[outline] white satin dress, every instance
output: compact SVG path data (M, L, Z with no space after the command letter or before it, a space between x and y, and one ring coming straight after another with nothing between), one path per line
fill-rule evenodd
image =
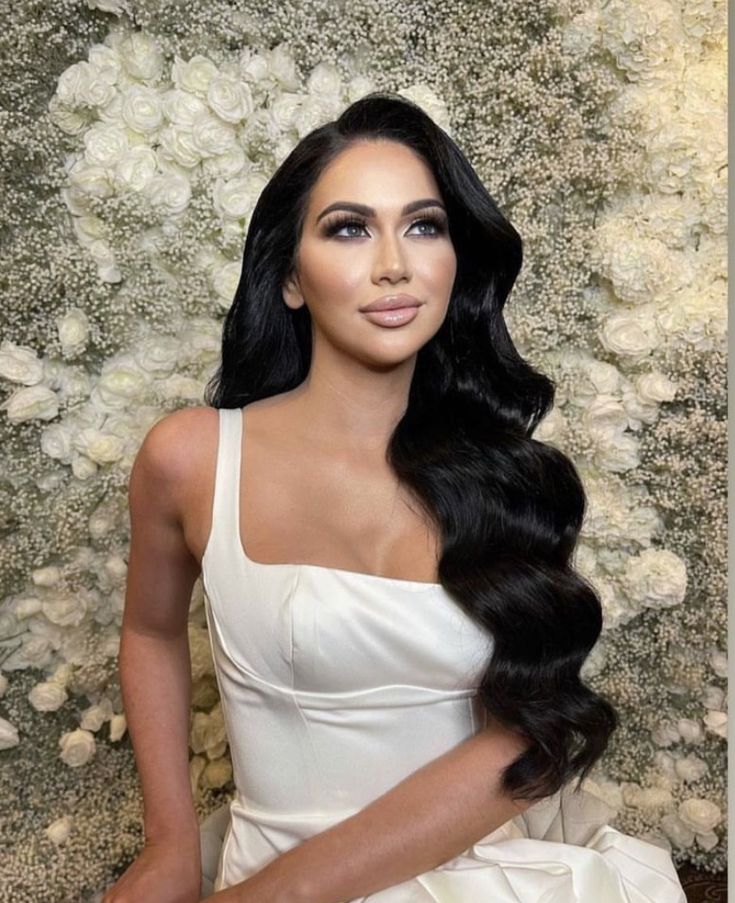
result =
M478 677L493 646L488 636L456 604L441 585L382 577L318 565L258 563L248 558L240 535L239 510L244 409L220 409L212 528L202 562L206 618L230 748L236 792L231 802L223 842L208 854L217 858L214 891L239 883L293 846L355 813L417 769L484 727L485 715L476 696ZM622 833L606 824L613 810L589 792L573 793L569 786L525 811L444 864L399 884L354 899L354 903L672 903L687 903L668 851Z

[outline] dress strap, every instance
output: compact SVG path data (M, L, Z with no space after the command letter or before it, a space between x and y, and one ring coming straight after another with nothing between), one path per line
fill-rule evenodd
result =
M219 436L216 461L215 481L212 514L212 541L228 555L236 554L239 550L239 487L242 429L242 410L238 408L219 408Z

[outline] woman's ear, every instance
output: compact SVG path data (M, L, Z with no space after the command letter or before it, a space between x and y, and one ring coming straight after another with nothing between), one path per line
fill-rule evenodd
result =
M297 275L293 270L284 282L282 291L283 299L287 306L295 310L304 305L304 300L300 288Z

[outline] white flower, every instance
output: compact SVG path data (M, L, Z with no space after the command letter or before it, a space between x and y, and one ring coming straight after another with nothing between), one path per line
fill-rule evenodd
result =
M120 160L115 168L115 178L117 182L117 187L123 190L136 191L143 191L156 173L156 153L152 148L139 145L133 148Z
M107 198L113 194L113 186L111 181L110 174L106 168L99 166L91 166L81 157L73 163L68 172L68 178L72 186L84 193L93 197Z
M207 90L207 100L210 106L217 116L229 123L237 123L246 117L251 115L254 109L254 103L252 94L247 84L232 77L222 74L215 74L210 81Z
M428 85L421 83L417 83L407 88L399 90L399 94L413 102L424 110L433 120L439 126L448 133L450 132L449 114L446 105L442 99L436 95Z
M17 728L4 718L0 717L0 750L8 749L18 745L19 743L19 736Z
M4 378L13 382L31 386L40 382L43 376L43 362L39 359L35 350L25 346L21 346L9 340L3 340L0 346L0 377Z
M17 620L21 620L32 616L40 612L42 605L41 600L33 596L27 596L14 599L12 611Z
M553 407L549 412L542 420L534 432L533 437L540 441L554 444L562 441L567 424L564 417L557 407Z
M12 423L17 423L35 419L50 420L58 416L58 398L52 390L42 385L36 385L20 389L11 394L1 407L5 407L8 419Z
M120 110L122 118L128 127L142 133L154 132L163 124L164 118L161 99L157 91L148 86L136 84L129 87L122 96L121 108Z
M225 303L222 305L228 308L232 303L239 281L241 273L241 263L238 261L232 261L216 268L212 273L211 280L212 287L219 298Z
M113 714L111 701L107 697L103 697L101 701L97 704L92 705L83 711L80 723L80 727L85 730L96 732L111 718Z
M162 94L162 106L164 114L169 121L176 126L190 130L195 121L207 113L207 105L201 98L194 94L179 88L173 88Z
M132 16L132 13L127 0L87 0L87 5L89 9L98 9L103 12L110 13L118 16L122 15L123 11Z
M157 80L161 76L163 64L163 56L154 39L141 31L135 31L127 34L121 43L118 51L126 71L134 78L145 82Z
M682 718L677 721L677 728L682 739L688 743L699 744L704 740L704 734L701 722L695 719Z
M710 658L710 665L717 676L721 678L728 678L727 661L727 653L721 650L716 649L712 651Z
M638 556L628 559L622 579L623 584L632 597L639 601L641 605L652 608L668 608L679 604L684 600L687 584L686 565L677 555L667 549L645 549Z
M695 837L697 844L707 851L711 851L719 842L719 838L715 832L705 832L703 833L697 833Z
M642 6L632 5L622 0L614 0L601 6L601 33L604 43L613 54L618 64L632 81L651 79L661 70L665 71L672 67L672 57L678 47L684 44L685 40L678 13L665 0L655 0Z
M28 694L28 698L33 707L38 711L56 711L67 701L68 695L64 687L54 681L44 681L35 685Z
M61 577L61 569L57 566L53 565L34 569L32 572L32 579L35 586L49 587L57 584Z
M724 708L725 693L723 689L714 685L707 685L703 687L700 698L704 707L710 709L720 710Z
M286 44L280 44L271 50L267 57L268 74L279 84L282 89L289 91L295 91L299 84L299 79L294 59L289 53Z
M7 690L8 686L8 679L4 674L0 673L0 699L4 696Z
M160 148L158 158L159 167L163 169L162 164L166 160L175 162L178 166L190 169L200 163L203 155L197 146L192 133L189 128L168 126L162 129L159 136Z
M90 125L90 115L85 111L76 111L67 107L62 103L57 95L53 95L49 101L48 106L49 113L52 120L61 130L70 135L79 135Z
M219 117L208 112L203 116L198 118L191 128L191 135L194 146L202 157L214 156L225 153L235 142L235 131L231 125L222 121Z
M227 758L221 757L213 761L208 762L201 776L203 786L208 788L217 789L224 787L230 780L233 772L231 763Z
M263 113L262 121L270 139L275 140L284 132L294 128L299 110L304 101L304 95L291 92L283 92L276 95Z
M109 434L94 428L87 428L78 433L74 438L74 448L98 464L110 464L121 459L125 450L126 444L124 440L117 436Z
M76 307L70 309L62 316L56 318L57 331L62 348L62 352L65 357L73 357L79 354L85 349L89 336L89 320L86 314L82 309Z
M678 815L684 825L692 831L698 833L709 833L720 823L722 816L720 808L711 801L700 798L691 798L681 803L678 808Z
M200 54L196 54L188 62L176 55L171 70L171 77L176 87L204 98L210 82L217 72L217 67L210 59Z
M219 178L227 179L242 175L247 172L250 162L241 146L234 144L223 153L203 160L202 165L208 177L215 180Z
M346 87L345 91L349 104L354 102L375 90L375 83L368 77L359 73L351 78Z
M90 65L98 77L112 85L116 83L120 75L122 67L122 62L118 52L114 49L103 44L98 43L91 46L88 52L88 60Z
M88 731L80 729L63 733L59 741L61 760L70 767L79 767L84 765L94 757L96 748L94 735Z
M110 720L110 741L116 742L124 736L126 729L126 720L125 715L121 713L117 713L112 716Z
M635 361L641 360L647 356L660 344L662 337L657 327L653 313L650 309L640 308L636 310L627 310L614 313L605 318L599 334L599 338L603 346L608 350L620 355L628 357Z
M675 769L676 775L684 781L691 782L700 780L708 771L708 766L703 760L692 754L690 754L685 757L675 761Z
M191 197L191 183L186 177L172 174L166 175L153 176L147 186L148 197L152 205L158 208L161 213L168 216L175 216L186 210Z
M57 846L66 842L71 832L73 825L73 817L66 815L57 819L53 822L45 829L45 833L49 840ZM88 0L88 4L92 1Z
M114 125L100 124L95 126L85 133L83 139L85 148L84 159L92 167L97 166L107 168L113 168L130 147L130 142L125 132L120 128Z
M56 90L56 95L63 104L69 108L73 108L80 105L93 108L103 106L110 102L115 94L115 89L109 81L108 73L98 70L87 61L80 61L67 68L58 78Z
M268 60L264 54L249 47L245 47L241 52L238 61L240 72L247 81L253 84L264 84L268 79Z
M83 621L87 611L86 600L84 593L77 591L73 596L61 593L42 601L42 611L46 618L53 624L63 627L76 627Z
M62 423L54 423L44 428L41 434L40 446L43 452L50 457L61 461L66 464L70 463L72 450L70 429Z
M342 84L340 75L336 67L332 64L324 62L319 62L312 70L306 82L306 88L309 93L321 96L330 96L340 100L342 88Z
M725 711L709 710L703 720L707 730L725 739L727 738L727 731L728 715Z
M122 357L116 360L107 361L103 366L98 382L94 387L91 394L92 401L103 410L115 411L127 408L131 401L142 398L150 381L150 377L130 358Z
M658 747L668 747L680 741L681 737L676 725L668 721L658 725L651 733L652 740Z
M655 404L674 400L677 387L675 383L661 371L655 370L650 372L641 374L635 378L635 389L641 401L645 404Z
M671 812L664 815L661 820L660 827L675 846L683 848L691 846L694 842L695 835L693 831L687 827L676 813Z

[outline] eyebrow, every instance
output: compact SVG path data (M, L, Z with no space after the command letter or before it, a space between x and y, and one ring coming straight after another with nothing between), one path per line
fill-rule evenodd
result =
M338 209L348 210L362 215L366 217L374 217L376 213L375 209L366 205L354 202L342 201L337 201L326 207L316 218L317 223L326 215L331 212ZM432 206L436 206L442 209L446 212L446 208L442 202L434 198L425 198L408 203L401 209L401 215L407 215L421 209Z

